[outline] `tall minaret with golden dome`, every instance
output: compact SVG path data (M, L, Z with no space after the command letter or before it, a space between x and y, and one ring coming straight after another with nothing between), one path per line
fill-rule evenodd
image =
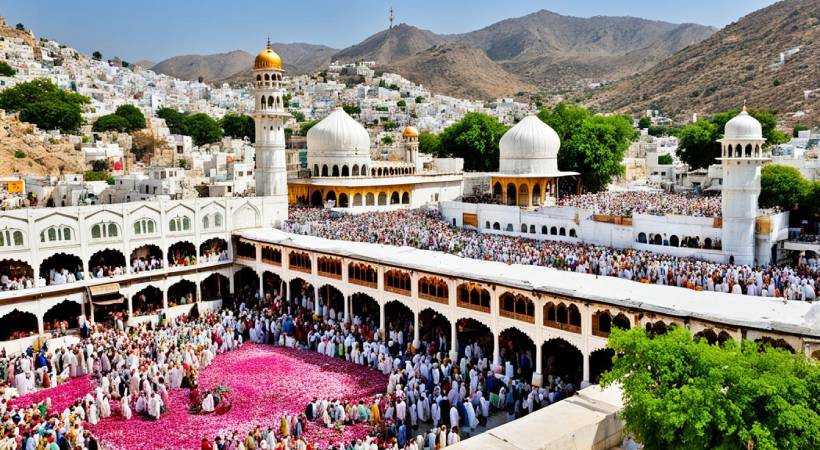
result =
M255 86L254 95L256 104L254 113L255 127L256 168L255 175L257 196L270 196L287 195L287 174L284 125L290 116L284 103L285 92L282 85L283 68L280 56L274 52L269 39L265 49L256 56L253 73Z

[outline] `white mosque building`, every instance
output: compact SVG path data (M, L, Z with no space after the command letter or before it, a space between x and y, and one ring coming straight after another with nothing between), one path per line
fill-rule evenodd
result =
M576 173L560 171L557 166L557 157L561 142L556 132L535 116L529 116L514 126L500 140L499 173L465 175L464 195L461 199L439 202L439 208L443 216L455 226L469 227L486 232L540 239L592 244L622 248L632 248L683 257L696 257L717 262L734 262L740 264L767 264L773 261L779 243L788 237L788 212L778 213L758 210L761 168L768 159L763 151L762 126L745 110L725 124L725 136L721 141L723 174L722 217L698 217L678 215L663 216L636 214L631 217L617 217L594 214L592 210L574 207L555 207L558 180ZM691 248L680 245L686 238L696 238L705 248Z

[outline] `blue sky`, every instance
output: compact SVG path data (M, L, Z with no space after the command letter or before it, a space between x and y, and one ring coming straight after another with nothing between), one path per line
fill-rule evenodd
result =
M634 0L302 0L142 0L134 1L112 0L1 0L0 12L10 24L23 23L38 35L54 39L87 53L98 50L106 57L119 56L131 61L147 58L155 61L175 55L219 53L237 49L252 51L262 48L267 35L275 42L308 42L342 48L356 43L387 26L388 9L393 5L398 22L404 22L439 33L459 33L473 30L507 18L521 16L544 8L561 14L584 17L599 15L634 16L677 23L690 22L721 27L757 9L772 4L775 0L691 0L669 1Z

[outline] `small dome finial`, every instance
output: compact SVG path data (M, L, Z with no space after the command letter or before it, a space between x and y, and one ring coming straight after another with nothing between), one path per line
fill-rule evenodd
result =
M747 112L746 104L746 100L744 99L743 105L742 112Z
M267 38L266 49L268 50L272 50L272 46L269 34Z

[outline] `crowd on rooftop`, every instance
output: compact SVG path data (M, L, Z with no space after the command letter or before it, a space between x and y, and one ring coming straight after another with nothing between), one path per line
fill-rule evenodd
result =
M755 266L718 263L689 258L666 255L628 248L620 249L584 244L532 239L481 232L454 227L442 220L437 210L400 210L388 212L373 212L355 215L341 214L321 209L301 208L289 208L289 219L284 227L286 231L332 239L413 247L422 249L446 252L463 257L509 263L543 266L563 270L617 277L650 284L670 285L692 289L810 301L816 301L820 284L820 272L817 265L805 260L794 266Z
M681 194L662 192L629 191L627 192L602 192L586 194L564 196L559 199L558 206L571 206L592 210L594 214L629 217L635 214L658 215L682 215L698 217L721 217L721 197L712 195Z

